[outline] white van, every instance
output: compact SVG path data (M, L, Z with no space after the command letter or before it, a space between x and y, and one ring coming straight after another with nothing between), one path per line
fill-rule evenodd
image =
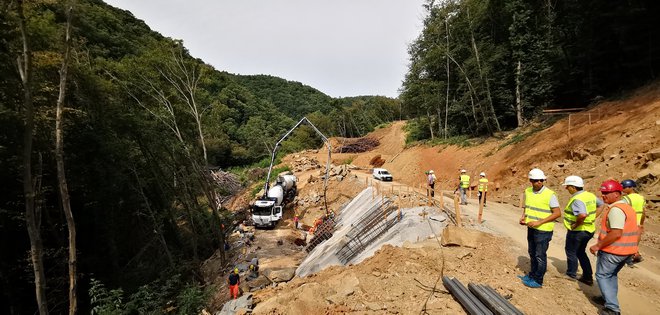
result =
M392 181L393 179L392 175L385 169L383 168L374 168L373 171L372 176L373 174L373 178L383 181Z

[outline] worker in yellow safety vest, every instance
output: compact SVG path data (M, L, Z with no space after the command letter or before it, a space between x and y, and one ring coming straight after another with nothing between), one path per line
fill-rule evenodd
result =
M470 176L465 173L468 172L464 169L460 169L459 184L459 189L461 196L461 204L465 205L469 204L467 202L467 190L469 189L470 183Z
M532 186L527 188L524 192L524 209L519 224L528 226L527 231L528 251L530 258L531 269L529 273L523 276L518 276L524 285L531 288L541 288L543 284L543 280L547 269L547 251L553 234L554 220L561 216L558 199L555 192L544 186L544 182L546 177L543 171L535 167L529 172L528 177Z
M587 245L593 236L596 229L595 225L597 209L600 207L604 207L604 203L592 193L584 190L584 181L580 176L567 176L562 186L572 195L564 210L564 225L567 230L565 246L565 250L567 258L567 267L566 276L571 279L575 279L590 286L593 285L593 270L588 256L586 252ZM582 275L578 280L577 276L578 262L582 270Z
M486 202L488 187L488 180L486 176L485 172L481 172L480 175L479 183L478 188L478 196L480 203L483 197L483 206L486 207Z
M609 205L604 212L600 224L600 229L597 243L589 248L590 252L597 256L596 271L595 276L604 301L604 308L600 314L620 314L621 310L618 300L618 274L628 259L638 252L638 237L639 233L634 209L622 200L623 186L615 180L607 180L601 184L600 190L604 201Z
M645 211L646 201L644 197L635 191L636 186L637 188L636 182L630 179L626 179L621 182L623 189L624 197L623 195L623 200L628 204L632 206L636 213L636 219L639 231L640 241L644 230L643 226L645 219ZM628 261L628 265L632 265L643 260L641 255L638 253L636 253L631 260Z

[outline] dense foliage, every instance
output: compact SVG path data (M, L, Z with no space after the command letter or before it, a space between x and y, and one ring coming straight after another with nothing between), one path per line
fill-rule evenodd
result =
M64 152L70 199L77 227L80 312L115 313L132 313L173 303L181 313L194 313L207 293L199 288L198 264L222 245L224 233L232 226L232 216L208 201L228 192L223 188L210 185L205 170L210 166L226 168L250 165L269 158L273 144L305 114L327 135L362 136L379 124L399 117L397 100L380 97L336 100L308 86L269 76L242 76L219 71L188 54L182 42L161 36L128 12L110 7L99 0L74 1L73 39L64 115ZM64 1L24 1L27 35L34 60L32 88L35 111L35 129L31 163L36 181L38 219L43 240L47 300L51 313L65 313L67 297L67 227L59 200L54 151L55 106L57 98L65 24ZM22 186L24 122L27 114L23 102L23 87L16 62L23 49L17 11L14 1L3 1L0 10L0 163L0 254L0 314L30 314L36 311L29 239L26 231L24 191ZM281 152L288 152L320 145L320 139L308 126L296 131L284 144Z
M466 134L471 135L491 134L499 130L514 128L533 118L546 108L582 107L598 96L612 96L621 91L636 87L656 78L660 67L660 38L656 34L660 24L656 17L660 12L659 6L653 1L608 1L586 0L551 1L507 0L460 0L438 1L429 0L425 6L427 12L422 33L409 48L411 62L401 96L405 117L414 119L413 131L415 140Z

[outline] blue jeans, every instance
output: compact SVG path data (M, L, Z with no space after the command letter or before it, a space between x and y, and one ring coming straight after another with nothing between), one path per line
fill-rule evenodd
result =
M467 204L467 197L466 193L468 188L465 188L459 187L459 189L461 196L461 201L463 204Z
M578 261L583 271L582 277L586 279L592 279L593 272L589 258L586 253L587 244L594 234L586 231L567 231L566 237L565 250L567 258L567 269L566 274L574 278L577 276Z
M605 302L605 307L616 312L620 312L620 308L617 295L618 293L618 273L625 264L626 261L631 255L621 256L612 254L601 251L599 251L597 257L597 263L595 277Z
M529 276L539 284L543 284L543 279L547 269L547 252L553 233L552 231L542 231L528 227L527 235L528 247L528 252L530 257L531 269Z

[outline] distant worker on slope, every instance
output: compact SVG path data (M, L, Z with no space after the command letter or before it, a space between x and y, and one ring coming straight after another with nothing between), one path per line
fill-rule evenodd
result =
M432 197L434 197L434 186L436 181L436 177L433 170L429 170L431 171L428 171L427 181L429 188L431 198Z
M528 226L527 230L528 252L530 257L531 271L526 275L522 276L518 276L524 285L531 288L541 288L543 284L543 279L547 269L547 251L553 234L554 220L561 216L558 200L555 192L544 186L544 182L546 177L543 171L535 167L529 172L528 177L532 186L527 188L524 192L524 208L522 216L519 221L519 224Z
M468 172L464 169L461 169L459 177L459 189L461 196L461 204L466 205L468 204L467 199L467 190L469 189L470 183L470 176L465 173Z
M601 207L605 204L592 193L584 190L584 182L582 178L578 176L567 176L563 184L571 196L564 210L564 225L567 230L565 248L567 259L567 268L566 275L572 279L577 279L577 274L578 262L583 271L582 275L578 280L588 285L593 285L593 271L586 249L588 243L593 236L596 228L594 223L596 219L597 208Z
M639 230L639 235L640 241L642 235L644 231L643 227L645 219L645 211L646 201L643 196L636 192L635 188L637 187L636 182L630 179L627 179L621 182L625 195L623 196L623 200L628 204L632 206L636 213L636 219ZM629 265L643 261L642 257L638 252L628 261ZM639 239L638 242L639 245Z
M481 172L480 175L479 183L478 188L478 196L480 203L483 197L483 206L486 207L487 194L488 188L488 180L486 176L485 172Z
M628 259L637 253L639 232L637 225L635 210L621 199L623 188L619 182L612 180L607 180L601 184L600 189L604 202L610 205L605 210L600 223L600 231L597 243L589 248L592 254L597 255L596 278L605 303L604 308L600 314L620 314L621 310L618 300L618 274Z
M228 276L227 282L229 286L230 294L230 298L235 299L237 299L239 294L239 289L240 281L239 270L238 268L234 268L233 272Z

